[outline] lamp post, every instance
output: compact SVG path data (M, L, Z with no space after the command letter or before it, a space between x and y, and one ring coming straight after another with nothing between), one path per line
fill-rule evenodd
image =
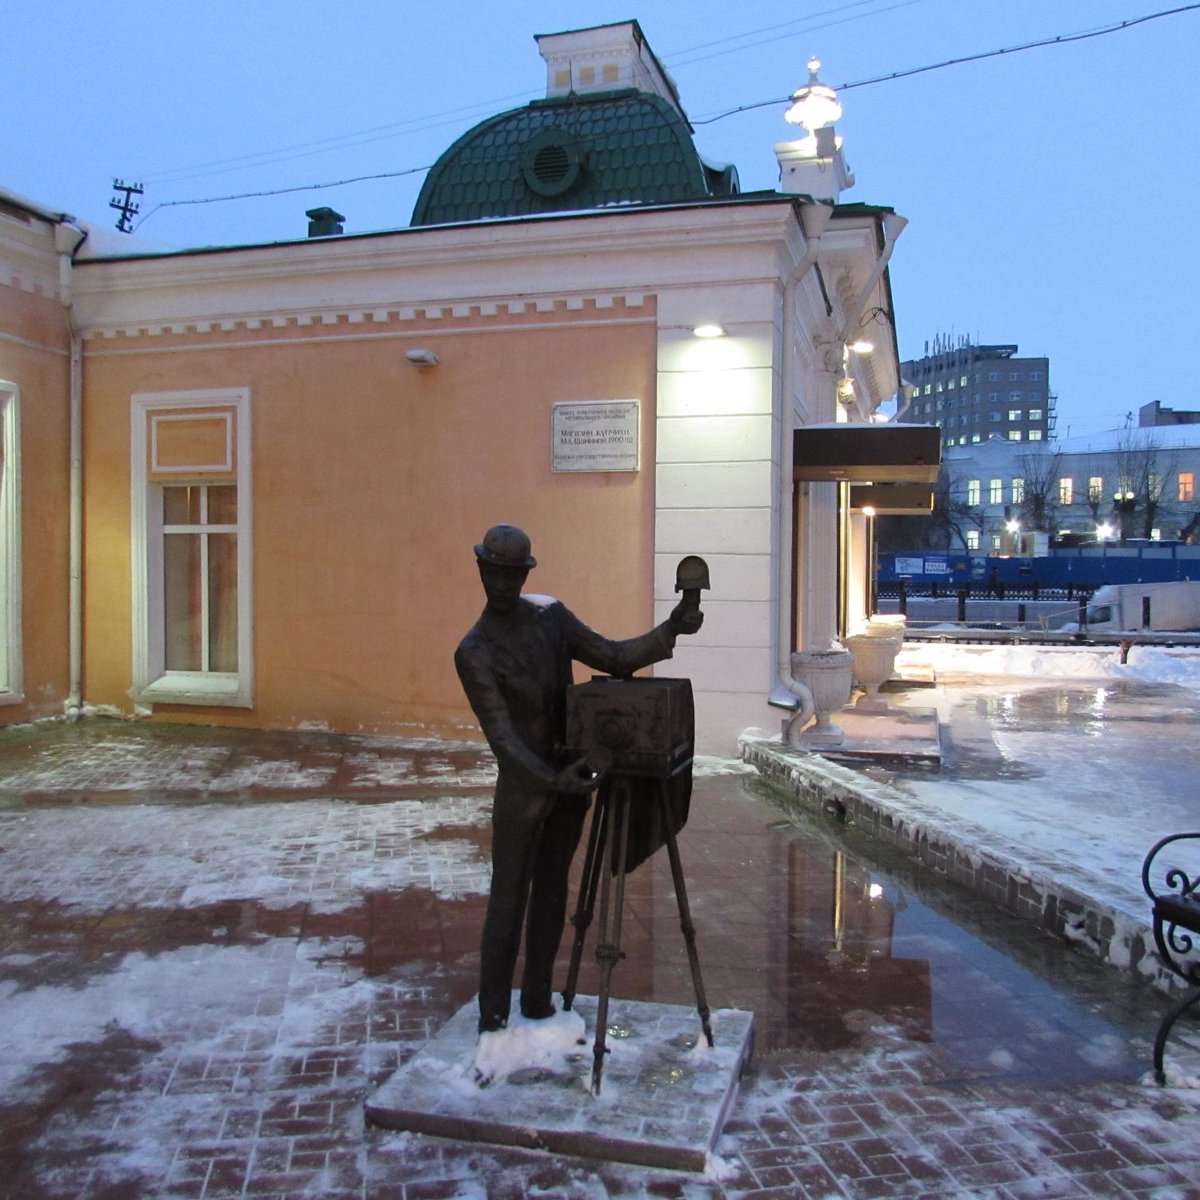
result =
M1132 490L1124 489L1114 493L1114 511L1119 515L1119 530L1120 542L1123 546L1130 535L1133 517L1136 507L1136 496Z

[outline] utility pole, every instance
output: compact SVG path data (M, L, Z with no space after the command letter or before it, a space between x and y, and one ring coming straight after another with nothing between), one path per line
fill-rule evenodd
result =
M113 185L114 191L124 193L123 199L115 196L110 201L110 206L120 212L116 227L120 232L127 233L132 232L132 218L140 211L140 205L134 202L131 197L144 195L144 186L140 184L127 184L118 178L114 178Z

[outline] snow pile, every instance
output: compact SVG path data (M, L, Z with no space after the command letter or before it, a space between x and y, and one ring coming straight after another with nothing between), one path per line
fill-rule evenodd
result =
M519 1071L542 1070L558 1075L576 1073L578 1069L575 1061L586 1041L584 1020L576 1011L564 1011L542 1020L529 1020L516 1013L505 1029L480 1034L473 1065L473 1082L475 1086L488 1086L502 1082ZM448 1086L461 1086L463 1079L461 1064L447 1064L446 1079Z
M1170 683L1200 691L1200 648L1183 647L1133 646L1129 651L1126 663L1122 664L1120 646L1064 647L1006 644L908 643L897 657L896 670L902 676L907 668L932 667L939 676L968 675L1063 679L1122 679L1148 683Z

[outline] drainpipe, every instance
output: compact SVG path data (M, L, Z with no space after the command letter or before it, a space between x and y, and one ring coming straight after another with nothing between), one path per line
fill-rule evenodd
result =
M78 720L81 710L82 648L82 341L76 324L74 311L73 268L74 259L88 236L86 230L79 228L74 219L64 214L56 220L55 243L59 261L59 294L66 318L70 338L69 419L70 440L69 461L69 563L68 622L69 689L66 704L66 715L69 720Z
M796 294L799 283L816 264L821 236L834 212L830 204L813 203L801 206L800 215L806 238L805 255L784 284L782 327L783 344L779 504L778 604L777 625L778 662L778 683L768 700L774 706L799 711L794 719L802 725L816 714L811 689L793 677L791 666L792 613L795 603L792 586L793 541L795 534L793 523L793 482L791 468L793 432L795 427L795 356L793 334L796 318Z

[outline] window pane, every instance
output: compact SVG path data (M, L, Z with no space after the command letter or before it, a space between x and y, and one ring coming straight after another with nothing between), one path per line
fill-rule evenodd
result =
M201 536L193 534L169 534L164 537L164 645L165 669L172 671L196 671L201 669L200 584ZM187 489L167 489L174 492Z
M238 668L237 651L237 537L233 534L211 534L209 538L209 670L223 672L236 672Z
M186 486L169 486L163 488L163 518L164 524L170 525L199 523L200 517L201 488Z
M237 517L237 490L235 486L209 486L208 491L208 524L236 525Z

